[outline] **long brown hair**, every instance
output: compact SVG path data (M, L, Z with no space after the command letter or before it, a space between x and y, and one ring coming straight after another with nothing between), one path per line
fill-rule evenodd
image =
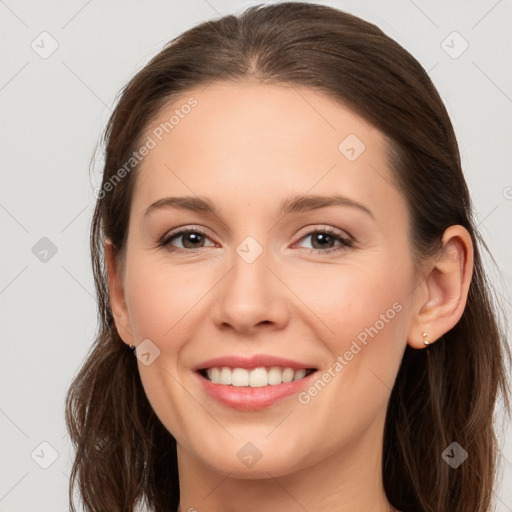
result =
M499 455L494 412L501 391L509 415L507 369L510 358L505 332L479 253L485 245L477 231L468 190L464 180L457 142L447 111L427 73L411 55L376 26L337 9L309 3L291 2L251 7L238 16L230 15L195 26L170 42L124 88L104 134L105 160L101 192L98 196L91 228L91 255L98 303L99 329L94 343L66 396L66 422L76 453L70 479L69 495L73 512L73 492L77 482L86 511L132 511L138 502L155 511L176 511L180 499L175 440L155 415L144 393L135 358L117 333L110 309L103 243L106 238L112 240L120 264L126 244L130 208L137 166L108 188L138 146L143 133L160 109L186 90L220 80L239 82L249 79L270 83L308 86L338 100L381 130L391 140L390 167L410 210L410 237L416 262L438 250L442 234L449 225L460 224L470 232L474 247L474 270L466 307L460 321L434 344L421 351L407 347L391 395L386 419L383 452L383 480L388 499L398 510L430 512L483 512L490 511ZM451 468L440 455L454 441L470 455L457 469Z

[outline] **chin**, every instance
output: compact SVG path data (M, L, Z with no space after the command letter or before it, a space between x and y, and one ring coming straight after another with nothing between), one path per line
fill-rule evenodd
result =
M217 472L232 477L242 479L266 479L291 474L308 466L303 457L304 447L285 446L281 443L273 443L263 437L253 441L232 439L230 443L217 444L209 449L196 451L199 460Z

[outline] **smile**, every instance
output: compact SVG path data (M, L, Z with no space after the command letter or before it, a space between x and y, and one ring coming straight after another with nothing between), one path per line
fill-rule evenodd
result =
M218 384L236 387L258 387L273 386L300 380L316 370L311 368L302 368L296 369L289 367L271 366L273 367L256 367L251 369L236 367L233 368L224 366L225 367L213 367L199 371L200 374L214 384Z
M298 393L310 384L314 374L318 369L312 361L302 360L294 360L275 355L261 354L241 355L230 354L203 361L191 368L199 385L209 398L227 407L246 411L266 409Z

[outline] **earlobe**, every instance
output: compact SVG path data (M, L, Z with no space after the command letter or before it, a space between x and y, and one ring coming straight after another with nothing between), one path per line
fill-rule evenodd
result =
M124 342L129 345L134 345L129 319L128 311L124 295L122 284L122 277L116 263L116 251L114 246L110 240L106 240L104 244L105 260L107 269L109 293L109 301L114 322L119 335Z
M417 350L433 343L457 324L461 317L465 308L473 270L473 246L470 234L463 226L453 225L446 229L442 238L443 247L439 255L428 262L424 280L418 290L417 295L422 297L422 301L417 304L417 309L408 336L408 344Z

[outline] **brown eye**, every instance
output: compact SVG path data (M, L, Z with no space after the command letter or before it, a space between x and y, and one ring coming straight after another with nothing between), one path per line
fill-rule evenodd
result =
M203 248L205 240L208 239L207 235L201 231L196 229L186 229L171 234L164 238L160 245L167 248L169 251L176 252L188 252ZM174 240L181 240L182 247L177 247L170 243Z
M354 245L353 241L346 237L340 234L341 233L330 228L326 228L324 229L318 229L311 231L300 239L303 240L310 238L312 247L311 251L326 253L343 249Z

